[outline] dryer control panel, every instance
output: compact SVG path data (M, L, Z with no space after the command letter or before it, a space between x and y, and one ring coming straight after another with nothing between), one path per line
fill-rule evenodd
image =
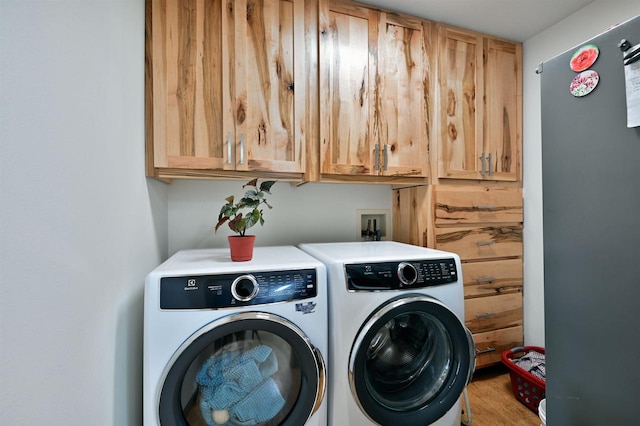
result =
M305 299L317 296L317 274L315 269L305 269L301 270L265 271L246 273L168 277L160 278L160 309L215 309L242 306L248 306Z
M444 259L411 260L403 261L350 264L345 264L345 270L347 281L347 290L358 291L366 290L371 291L382 290L415 289L455 282L459 279L456 264L454 257Z

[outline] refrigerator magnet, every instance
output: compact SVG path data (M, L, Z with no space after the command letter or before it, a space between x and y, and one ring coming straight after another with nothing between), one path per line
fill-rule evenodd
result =
M570 85L570 91L573 96L578 97L582 97L587 95L593 91L597 85L599 81L599 76L597 72L593 70L588 70L582 72L575 77L572 81Z
M599 48L595 45L589 44L581 47L575 52L571 58L570 63L570 68L575 72L581 72L586 70L594 64L598 57L599 53Z

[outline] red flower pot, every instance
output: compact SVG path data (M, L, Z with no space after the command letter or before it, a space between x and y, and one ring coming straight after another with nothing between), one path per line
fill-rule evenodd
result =
M228 238L230 249L230 253L232 261L248 261L252 259L255 240L255 235L243 236L234 235L232 236L228 236Z

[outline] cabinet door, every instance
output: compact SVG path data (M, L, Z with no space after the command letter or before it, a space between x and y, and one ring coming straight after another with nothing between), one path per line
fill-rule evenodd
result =
M441 26L438 33L439 45L440 128L439 135L439 178L471 179L501 181L519 181L521 173L520 169L522 118L522 44L492 38L470 31L445 26Z
M223 76L229 73L229 53L234 47L227 45L233 40L225 36L233 19L223 0L200 1L192 0L153 0L151 4L150 28L151 86L150 90L152 115L153 167L200 169L218 169L227 168L226 148L227 140L234 138L232 116L226 106L231 105L230 91Z
M426 83L428 66L425 48L425 31L420 20L396 14L381 13L379 26L378 79L379 83L375 107L375 137L381 151L380 160L380 170L383 175L426 176L427 166L427 142L430 120L428 120ZM430 23L426 22L427 40L430 44Z
M482 72L483 48L482 39L477 33L441 26L438 32L440 117L439 130L439 178L483 179L481 172L483 103L482 98L483 76Z
M235 161L237 170L296 172L304 172L304 146L302 138L301 124L304 120L303 114L305 94L304 73L304 60L295 58L304 58L304 0L236 0L234 4L236 12L235 35L235 73L229 76L235 89Z
M521 77L522 73L521 44L492 39L487 39L484 44L487 55L485 74L485 100L484 152L486 157L488 174L483 175L488 179L506 181L519 181L520 171L521 124L522 120L521 114L522 90Z
M351 175L364 175L377 174L379 152L376 148L372 118L374 93L376 88L377 30L378 12L351 3L340 1L322 1L320 12L320 135L321 173Z

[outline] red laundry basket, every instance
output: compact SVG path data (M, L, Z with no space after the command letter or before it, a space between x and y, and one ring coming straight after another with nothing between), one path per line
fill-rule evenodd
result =
M502 362L510 371L510 377L513 391L516 398L523 404L537 414L539 404L545 397L545 381L532 374L518 366L513 360L518 359L530 351L535 351L545 355L545 349L537 346L525 346L503 351L501 357Z

